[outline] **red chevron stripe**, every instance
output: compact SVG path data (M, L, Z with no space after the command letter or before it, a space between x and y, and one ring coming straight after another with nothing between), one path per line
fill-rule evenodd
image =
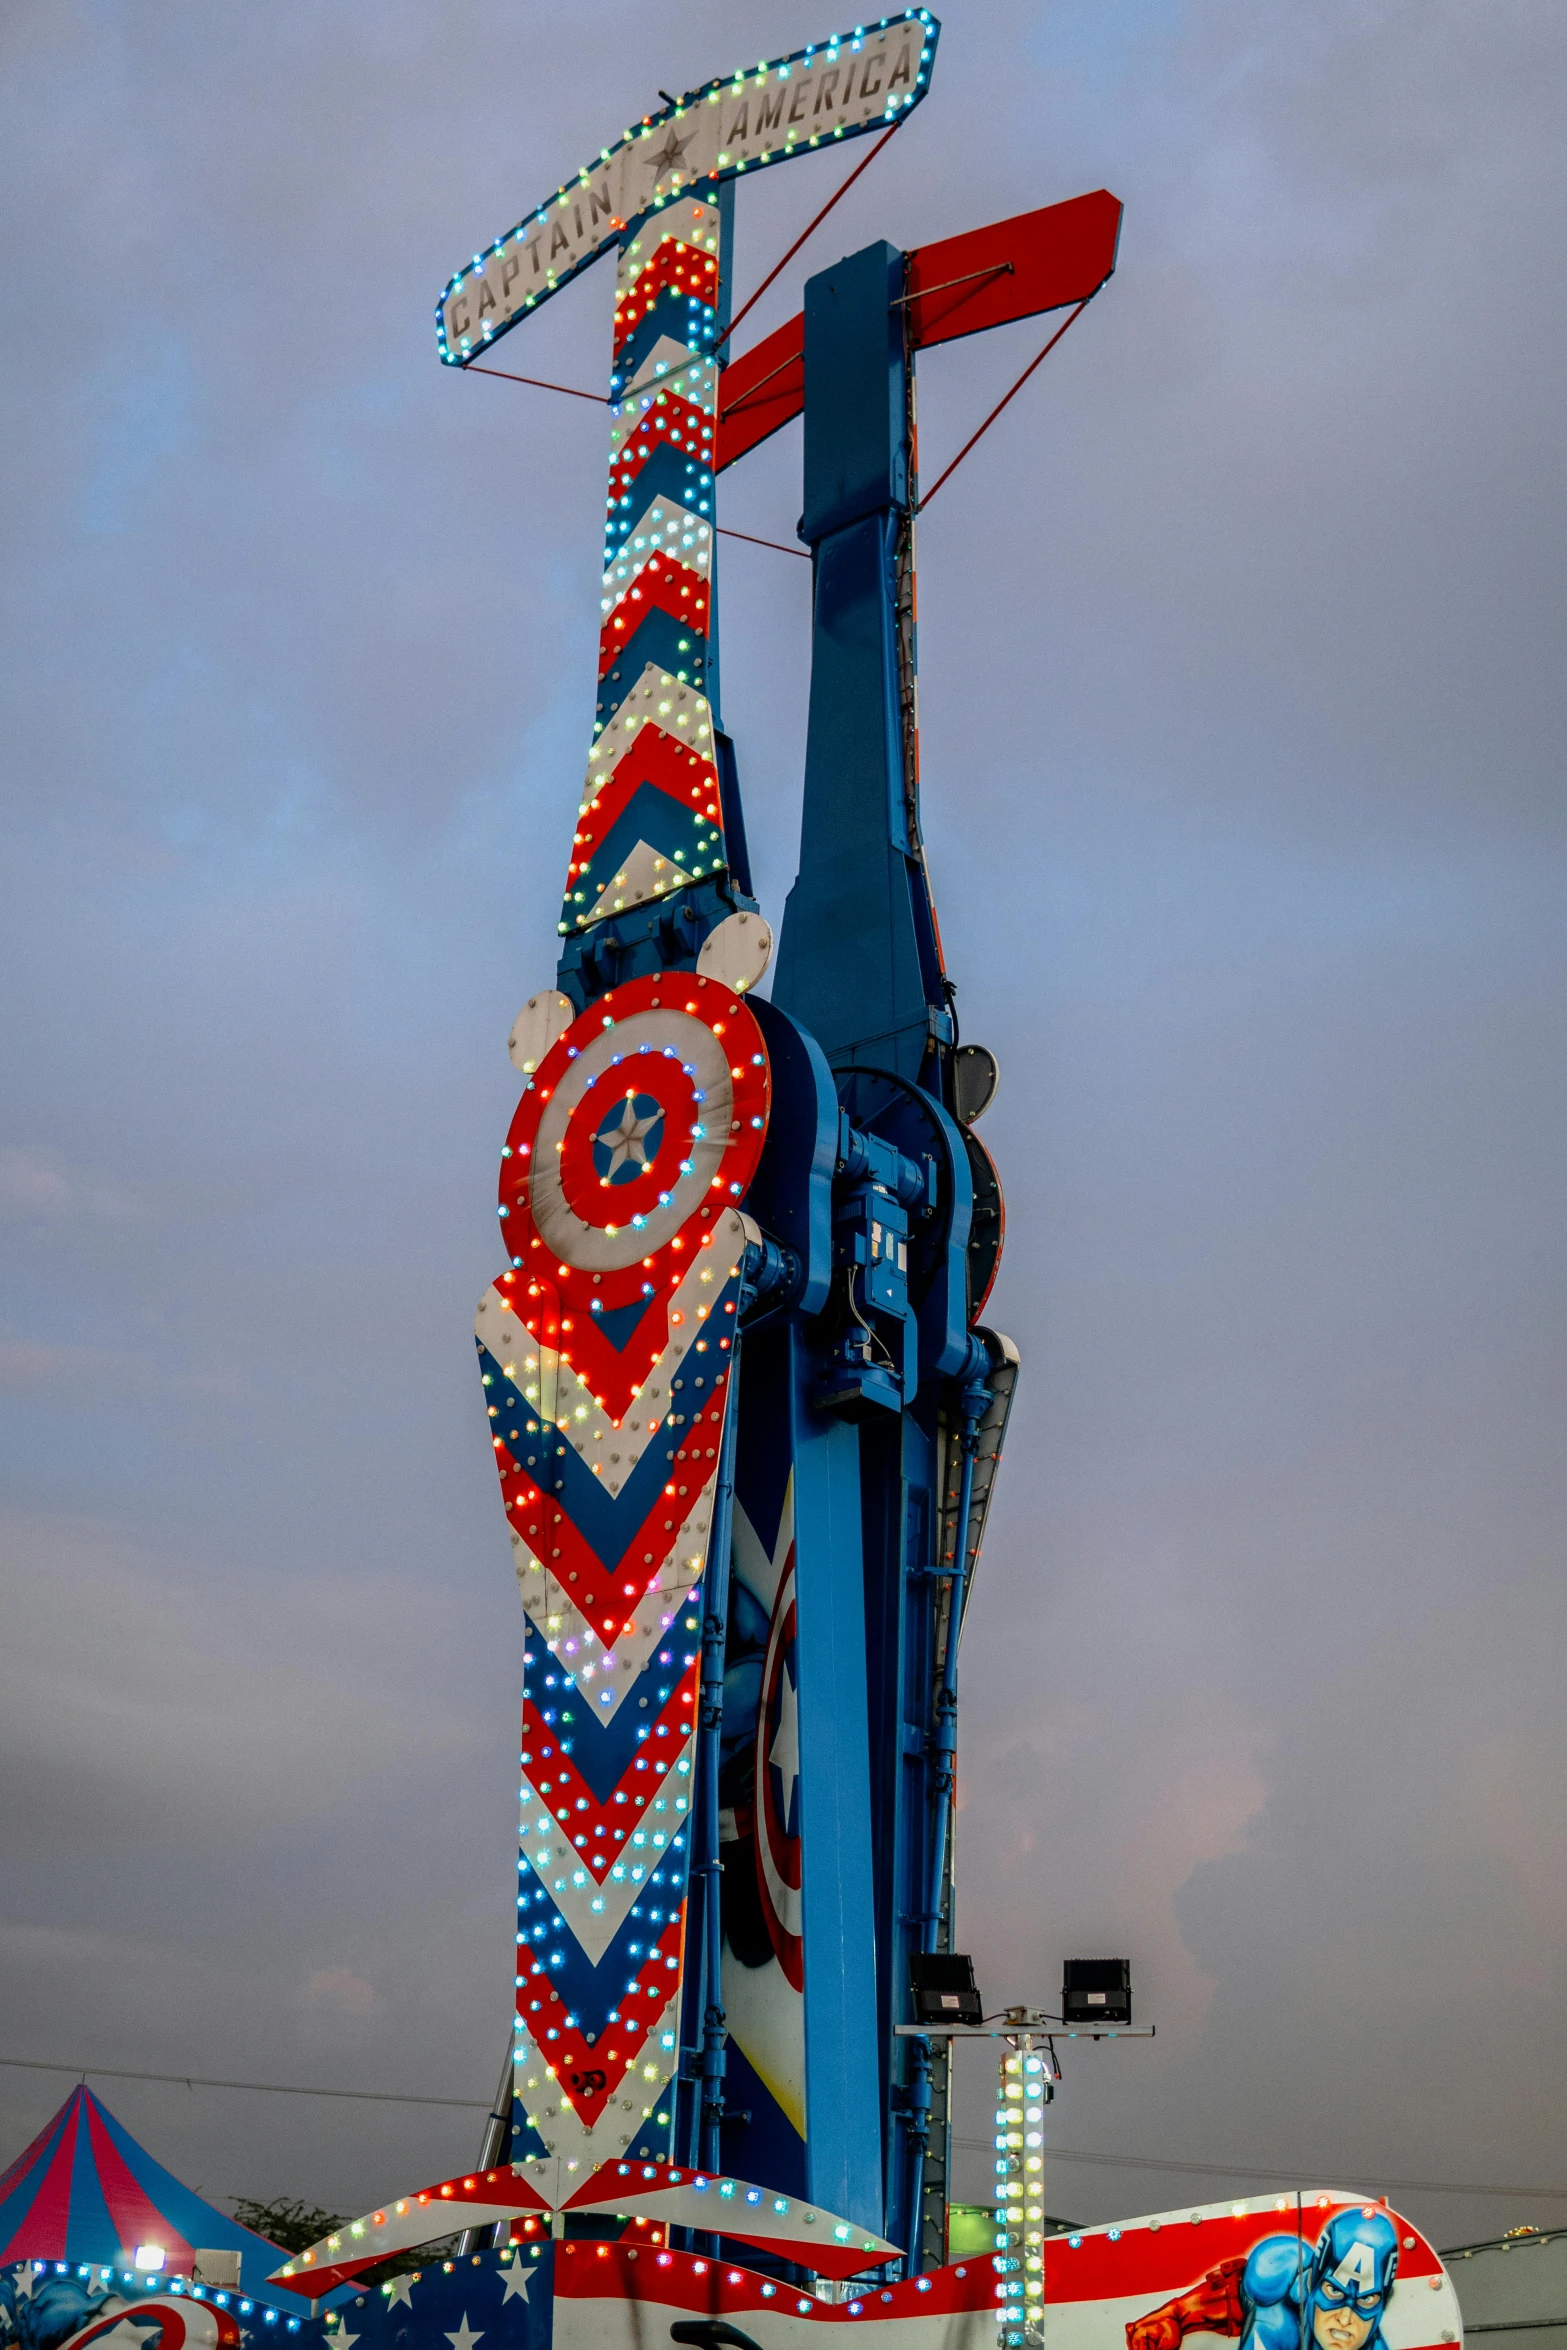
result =
M598 673L601 679L649 612L658 608L704 637L709 633L710 593L707 579L661 552L651 557L637 581L602 625Z
M717 767L656 725L640 725L624 753L607 775L574 836L570 880L587 870L596 849L605 842L636 791L646 784L665 793L687 815L697 811L713 823L721 821Z
M713 462L714 443L712 421L701 408L676 393L661 394L645 412L634 431L610 460L609 495L612 500L630 491L642 469L660 446L670 446L710 467Z
M602 2056L587 2043L581 2031L567 2025L568 2008L537 1958L516 1995L517 2010L542 2050L545 2062L564 2089L562 2098L591 2129L641 2053L679 1982L686 1904L682 1901L674 1920L665 1926L636 1973L635 1988L617 2001L618 2022L606 2027L606 2045Z
M520 1759L540 1800L545 1802L596 1882L602 1883L634 1830L645 1825L650 1806L692 1732L697 1684L697 1664L692 1660L615 1788L600 1799L570 1759L556 1749L555 1734L526 1692L522 1715L523 1742ZM649 1779L642 1789L633 1784L633 1774Z
M495 1441L504 1502L509 1521L535 1556L569 1593L579 1612L608 1645L635 1621L630 1613L654 1586L664 1561L701 1496L709 1474L708 1453L716 1454L716 1440L727 1390L727 1379L716 1384L710 1402L684 1433L655 1506L630 1537L616 1566L601 1560L564 1509L543 1496L534 1477L518 1468L498 1437Z
M692 295L714 309L718 298L718 266L716 257L684 243L677 237L667 236L633 283L617 295L613 335L613 351L616 356L663 292L670 288Z

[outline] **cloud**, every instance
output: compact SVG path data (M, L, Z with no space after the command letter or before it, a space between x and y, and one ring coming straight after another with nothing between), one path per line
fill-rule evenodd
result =
M374 2016L382 2004L373 1985L344 1966L313 1970L296 1992L297 2003L313 2016L335 2022L358 2022Z
M133 1204L123 1191L98 1176L61 1167L57 1155L42 1149L0 1146L0 1221L47 1221L71 1217L122 1219L135 1213Z
M913 245L1103 184L1127 202L1117 276L920 522L921 753L926 837L965 1031L999 1051L1003 1086L983 1129L1008 1189L1009 1238L991 1316L1023 1349L1017 1412L964 1644L959 1913L989 1994L1048 1995L1063 1955L1125 1950L1157 2040L1072 2054L1053 2138L1177 2156L1544 2177L1558 2134L1539 2084L1560 2075L1564 1769L1548 1666L1560 1650L1567 962L1559 396L1567 17L1532 0L1238 10L1230 0L1001 1L947 16L933 94L745 324L759 336L799 307L806 270L883 234ZM11 0L0 117L12 337L0 362L7 469L0 626L3 1345L0 1786L6 1858L2 1998L50 2056L489 2097L511 2002L518 1618L471 1362L471 1304L495 1271L494 1164L515 1096L503 1041L520 1002L545 983L591 718L605 446L593 407L437 367L429 311L440 283L652 97L823 31L815 0L608 9L532 43L500 133L449 102L517 41L505 7L106 11L79 0ZM126 2088L161 2160L223 2189L304 2193L345 2211L474 2159L478 2117ZM725 540L722 686L764 899L776 919L795 869L807 699L808 567ZM932 479L1044 340L1032 321L921 362L921 451ZM599 271L520 330L519 370L591 386L608 364L611 288ZM737 289L758 285L836 177L822 158L748 179L737 207ZM723 479L722 520L787 540L800 507L798 427ZM1087 2216L1167 2201L1167 2182L1057 2167L1051 2205ZM1539 2213L1432 2199L1446 2241ZM43 2095L0 2076L0 2146L24 2143ZM58 256L101 253L114 251L62 325Z
M167 1853L318 1822L353 1802L356 1791L395 1761L406 1766L415 1745L436 1753L452 1734L427 1711L415 1726L343 1656L324 1658L291 1634L291 1617L261 1585L236 1592L223 1558L206 1561L198 1577L172 1575L107 1524L10 1517L0 1525L5 1599L0 1614L0 1839L15 1856L47 1848L102 1859L132 1849ZM344 1623L346 1593L315 1594L316 1619Z

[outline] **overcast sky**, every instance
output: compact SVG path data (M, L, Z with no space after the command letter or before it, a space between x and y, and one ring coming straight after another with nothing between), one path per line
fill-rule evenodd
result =
M1565 14L1555 0L951 0L932 96L756 314L758 335L797 308L806 272L879 235L911 245L1105 184L1127 204L1118 275L920 526L926 823L964 1031L998 1050L1004 1084L984 1129L1009 1191L1008 1253L991 1310L1026 1366L965 1650L959 1920L989 2002L1048 1996L1064 1955L1128 1951L1155 2042L1076 2053L1052 2119L1061 2148L1281 2169L1373 2190L1396 2178L1566 2186L1567 1776L1563 1747L1567 827L1562 806ZM0 19L3 878L0 2055L488 2099L509 2029L520 1619L472 1359L471 1309L496 1267L494 1169L515 1092L505 1034L552 966L555 910L591 721L605 426L590 407L439 369L430 310L449 271L671 89L831 30L829 0L543 9L526 0L8 0ZM210 2194L292 2192L352 2211L473 2161L479 2115L100 2083L158 2157ZM808 630L806 565L730 542L722 559L724 682L766 907L780 913L796 853ZM930 355L919 380L928 479L1040 344L1037 321ZM595 388L606 377L612 278L606 265L509 341L505 364ZM1244 2183L1055 2159L1049 2207L1093 2220L1219 2195ZM818 158L742 189L736 283L747 292L846 168ZM724 521L787 538L800 507L798 425L722 483ZM1405 2195L1439 2243L1567 2217L1567 2200ZM17 2150L70 2084L0 2069L0 2161Z

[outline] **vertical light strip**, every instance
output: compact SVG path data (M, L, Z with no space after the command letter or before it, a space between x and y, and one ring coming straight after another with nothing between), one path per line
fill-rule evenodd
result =
M1048 2062L1024 2039L1018 2049L1007 2052L1000 2064L995 2125L997 2317L1001 2350L1036 2350L1043 2337L1044 2293L1043 2122L1049 2079Z

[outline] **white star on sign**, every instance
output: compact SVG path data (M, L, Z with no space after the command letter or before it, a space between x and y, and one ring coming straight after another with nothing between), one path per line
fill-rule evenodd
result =
M329 2336L331 2350L351 2350L361 2336L348 2332L345 2319L340 2317L337 2325Z
M503 2305L512 2298L520 2298L526 2303L528 2299L528 2286L529 2280L527 2267L518 2254L509 2266L502 2269L503 2293Z
M769 1764L779 1769L783 1783L780 1807L780 1824L787 1835L798 1774L798 1715L797 1692L785 1660L781 1671L779 1722L768 1756Z
M643 1139L660 1120L660 1111L641 1119L636 1116L634 1100L628 1095L618 1127L601 1129L599 1140L612 1146L609 1166L602 1181L609 1182L627 1161L639 1168L646 1167L649 1162Z
M401 2305L411 2310L411 2292L414 2279L411 2274L405 2273L390 2281L388 2301L388 2309Z
M473 2346L483 2338L482 2331L470 2330L465 2311L457 2331L447 2333L445 2337L455 2350L473 2350Z
M39 2272L36 2264L30 2263L18 2271L15 2280L15 2291L18 2299L30 2298L37 2285Z

